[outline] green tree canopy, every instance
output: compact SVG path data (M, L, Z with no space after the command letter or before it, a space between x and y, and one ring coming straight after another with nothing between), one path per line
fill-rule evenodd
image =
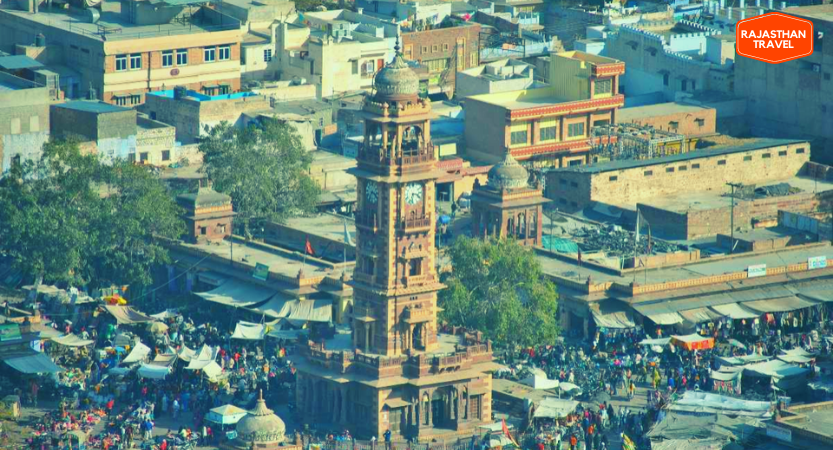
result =
M155 237L177 239L184 230L179 209L160 180L144 168L122 161L105 164L95 155L81 153L76 141L52 141L44 146L42 158L16 164L0 182L0 234L0 252L12 258L16 267L32 277L51 282L64 282L77 286L90 285L94 287L138 283L151 284L151 266L168 262L168 254Z
M462 237L457 239L448 250L452 272L443 273L442 280L448 287L439 293L439 305L444 309L440 318L451 324L479 330L500 346L527 346L551 344L559 334L556 314L558 297L553 283L542 278L542 270L532 251L509 240L484 240Z
M208 135L199 146L204 156L203 170L212 181L214 189L232 196L234 208L247 236L254 222L260 220L282 221L288 217L314 211L321 191L316 181L308 175L312 159L311 153L307 152L297 132L290 125L268 120L262 127L237 128L227 123L222 123L209 130Z

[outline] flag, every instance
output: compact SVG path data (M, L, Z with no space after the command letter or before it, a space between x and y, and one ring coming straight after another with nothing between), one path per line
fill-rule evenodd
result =
M305 254L308 254L312 256L315 256L315 253L311 244L307 236L305 246Z
M652 251L652 245L651 230L649 226L648 230L647 245L647 252L649 255Z
M622 449L625 450L636 450L636 446L634 442L626 435L623 432L622 436L623 438L623 442Z
M580 267L582 263L582 253L579 247L577 255L577 260Z
M351 246L354 245L352 241L350 233L348 230L347 224L346 220L343 222L344 226L344 241L346 244Z
M511 435L504 419L503 418L502 423L502 430L505 435L512 443L514 445L519 448L521 447L518 444Z

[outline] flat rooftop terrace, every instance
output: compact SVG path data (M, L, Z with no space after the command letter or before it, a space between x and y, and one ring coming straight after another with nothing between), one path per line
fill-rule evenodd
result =
M696 113L711 109L707 107L672 102L632 107L620 108L617 113L617 122L622 123L633 122L642 119L681 113Z
M824 244L807 248L787 249L771 253L757 254L749 253L736 256L712 259L708 258L688 265L645 270L639 270L637 275L630 273L621 275L608 271L602 270L586 264L579 268L576 262L552 257L542 253L537 253L537 258L541 265L544 273L560 277L585 280L590 276L594 284L612 282L627 285L636 279L640 284L653 284L701 278L745 270L750 265L765 264L769 267L780 267L792 264L806 263L809 258L830 253L830 246L828 242ZM592 257L585 257L585 260L592 261Z
M342 217L326 213L311 217L302 217L290 218L285 221L284 226L290 228L301 231L310 235L341 242L344 242L345 234L345 225L352 241L355 242L356 236L355 222L352 218Z
M182 247L189 248L231 261L233 251L234 262L242 261L253 268L259 263L269 266L269 271L292 278L296 277L302 267L307 277L323 276L334 270L332 268L319 263L312 258L305 258L300 254L295 254L289 251L284 252L267 250L258 246L248 245L236 239L232 246L227 240L214 243L193 244L181 243Z
M0 5L0 21L8 19L2 16L13 16L19 20L30 21L45 27L56 28L102 41L106 41L147 38L221 31L239 29L239 22L228 17L229 24L217 24L193 22L184 24L176 23L170 23L154 25L138 25L124 20L120 13L112 11L101 11L100 20L96 23L90 23L80 15L72 15L63 10L50 10L44 5L38 13L34 14L16 9L11 5Z
M731 197L727 196L728 186L726 191L710 191L683 193L665 196L655 197L628 204L615 206L627 209L636 210L636 203L678 213L703 211L727 207L731 206ZM764 183L756 187L764 187L783 183L788 183L791 187L800 189L801 193L825 192L833 190L833 182L824 180L818 180L808 177L795 176L786 179ZM736 205L741 202L758 200L766 198L777 198L788 197L787 196L757 197L752 199L735 198Z
M564 98L556 96L551 89L543 88L520 91L504 92L500 93L479 95L468 97L469 100L474 100L500 106L510 110L521 110L531 108L569 102Z

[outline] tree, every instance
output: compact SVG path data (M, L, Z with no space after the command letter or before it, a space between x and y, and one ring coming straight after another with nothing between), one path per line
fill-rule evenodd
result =
M262 127L237 128L224 122L207 131L208 135L199 146L204 156L203 169L217 191L230 195L246 236L250 236L250 229L255 221L262 220L282 221L289 217L315 211L321 189L308 173L313 158L305 149L297 132L290 125L268 120Z
M156 238L177 239L184 230L179 209L160 180L145 169L123 161L105 164L94 155L81 153L77 141L58 140L46 143L42 158L15 164L5 178L0 181L0 224L0 253L12 258L16 267L31 277L54 283L94 287L137 283L150 284L152 266L169 262L167 251Z
M439 305L444 309L440 318L454 325L480 330L499 346L524 346L543 345L552 343L558 335L557 312L557 296L555 285L542 277L542 270L532 251L509 240L484 240L460 237L447 249L453 271L442 274L442 280L448 287L439 293Z

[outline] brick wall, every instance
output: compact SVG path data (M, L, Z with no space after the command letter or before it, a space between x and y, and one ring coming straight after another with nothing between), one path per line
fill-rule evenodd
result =
M473 23L465 26L461 26L417 32L402 33L402 40L403 50L406 58L424 63L433 60L447 58L452 58L456 49L458 38L465 39L465 47L462 64L458 60L457 68L466 69L477 66L479 62L479 36L481 29L480 24ZM456 68L450 67L449 81L453 87L456 74ZM475 55L473 61L471 54Z

